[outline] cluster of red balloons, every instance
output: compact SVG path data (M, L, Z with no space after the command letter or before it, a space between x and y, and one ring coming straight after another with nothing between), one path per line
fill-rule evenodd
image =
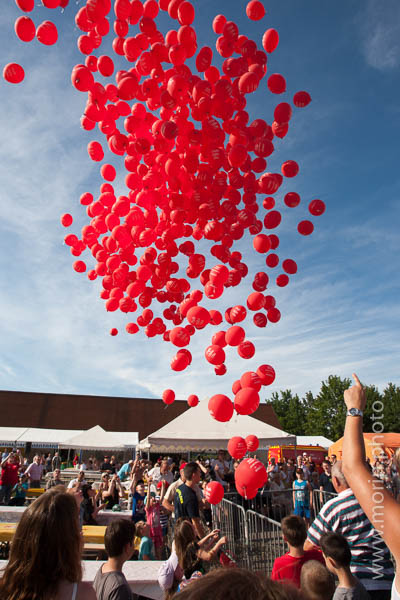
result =
M239 494L248 499L251 499L255 497L259 488L263 487L266 483L268 478L265 466L256 458L246 458L240 463L235 471L235 485Z
M247 337L244 324L249 315L256 326L262 328L282 318L274 296L265 292L270 284L283 288L298 271L295 260L278 255L279 238L276 232L284 217L283 208L296 208L302 200L297 192L288 191L282 201L275 196L285 181L291 181L300 171L299 163L289 157L276 172L267 171L267 161L289 130L294 108L306 107L312 100L307 91L296 91L291 102L278 101L269 122L262 118L252 119L246 109L248 95L260 88L276 97L286 92L288 85L282 73L267 72L267 61L280 44L278 31L268 27L259 43L240 33L238 25L219 13L211 24L217 37L215 48L200 45L194 24L195 8L189 0L85 0L77 9L74 22L81 33L76 43L83 60L71 70L72 86L87 97L81 125L84 130L100 132L102 141L90 140L86 148L91 161L100 164L100 193L84 192L79 199L89 218L79 234L69 233L63 238L76 260L72 266L77 273L87 272L89 280L101 279L100 295L108 312L120 311L131 316L125 331L134 335L142 328L148 338L159 336L176 348L170 368L179 372L189 367L193 357L188 347L197 331L227 323L213 334L203 354L218 376L226 374L227 355L234 351L245 361L253 358L257 348ZM209 400L209 409L214 418L225 423L235 414L250 415L259 407L261 386L272 384L276 374L270 365L262 365L255 371L246 371L232 386L233 400L219 393ZM237 288L250 272L243 256L234 246L244 237L251 238L255 256L264 255L265 269L253 274L252 291L242 303L222 311L207 308L206 303L222 297L227 288ZM14 31L20 40L53 45L59 36L51 20L37 25L26 15L17 18ZM250 0L246 7L247 18L257 22L266 16L262 1ZM25 76L21 66L12 62L4 68L4 79L15 84ZM157 18L160 10L166 12L175 24L165 35L158 29ZM110 158L124 171L125 193L117 195L113 185L118 173ZM325 213L325 203L318 199L309 202L309 214L316 217ZM315 225L306 218L296 225L300 235L310 235ZM41 0L44 7L51 9L67 6L69 0ZM100 51L104 38L113 34L112 57ZM35 0L15 0L18 7L27 14L33 10ZM91 269L79 257L87 249L95 261ZM175 399L174 390L164 390L163 401L170 405ZM61 224L68 228L74 223L71 213L62 214ZM246 451L254 451L256 441L246 441ZM198 403L197 395L188 397L190 407ZM243 482L243 488L253 490L254 481ZM193 57L195 68L190 68L186 62ZM112 328L109 333L115 337L119 330ZM182 261L187 269L180 273Z
M234 436L229 440L227 448L229 453L234 459L239 460L243 458L247 452L256 452L259 446L259 441L256 435L251 434L245 438L245 439L239 436Z
M42 21L39 25L35 25L34 21L28 16L20 16L15 20L14 28L16 36L23 42L29 42L33 41L35 37L40 43L50 46L55 44L58 39L58 31L56 26L52 21L48 20ZM17 84L23 81L25 74L23 67L17 63L8 63L3 69L3 78L10 83ZM65 8L69 5L69 0L41 0L42 6L49 9ZM27 13L32 12L35 6L34 0L15 0L17 6L22 12Z

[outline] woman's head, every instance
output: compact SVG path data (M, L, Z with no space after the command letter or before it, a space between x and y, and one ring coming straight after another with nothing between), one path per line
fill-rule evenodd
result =
M181 591L174 598L181 600L241 600L244 598L250 598L253 600L301 600L303 597L297 589L282 582L276 582L264 577L260 577L254 572L243 569L217 568L206 575L192 582Z
M63 579L72 582L81 581L81 548L82 540L79 528L78 507L73 495L66 493L62 486L56 486L45 493L32 503L23 513L13 538L9 560L0 584L0 596L9 600L43 600L55 596L59 584Z

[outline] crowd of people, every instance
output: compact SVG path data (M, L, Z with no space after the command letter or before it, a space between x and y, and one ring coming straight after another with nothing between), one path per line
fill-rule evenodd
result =
M223 563L232 567L232 562L225 552L227 538L212 526L212 515L204 494L204 488L210 480L220 481L228 498L234 501L234 474L239 462L229 460L222 449L214 460L200 457L188 463L168 457L161 458L154 463L139 457L122 464L107 456L100 462L101 480L96 490L86 479L87 464L77 462L77 476L70 481L67 488L62 485L58 455L46 457L52 469L46 492L26 508L18 525L11 548L9 561L0 579L0 597L12 600L67 599L132 600L132 593L122 571L125 561L135 558L142 560L162 560L158 580L166 599L240 599L250 595L265 600L301 598L305 600L400 600L400 591L396 586L393 560L400 560L398 485L398 452L392 459L382 450L372 465L366 460L362 431L362 411L365 405L364 390L356 377L356 384L344 393L347 412L342 461L338 461L335 456L328 457L318 466L307 454L280 462L272 458L268 463L268 494L278 496L283 492L292 502L281 522L281 532L288 551L275 559L271 576L235 568L222 568ZM116 519L107 527L104 546L109 559L99 568L93 586L82 583L80 525L85 522L95 524L99 509L116 509L129 491L131 519ZM45 468L39 455L25 466L16 453L12 452L2 456L1 501L14 503L30 485L39 486ZM13 485L8 478L10 473L17 474L19 481ZM322 498L321 506L317 511L312 498ZM167 540L168 530L173 535Z

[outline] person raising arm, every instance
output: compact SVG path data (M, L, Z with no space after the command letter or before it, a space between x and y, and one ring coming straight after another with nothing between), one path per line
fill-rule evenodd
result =
M366 463L362 421L363 413L366 402L365 391L357 375L353 374L355 384L344 392L344 398L347 408L342 454L342 466L343 472L358 501L371 522L391 551L398 565L400 562L400 506L385 488L382 481L373 477ZM400 600L400 578L396 576L392 592L392 600ZM375 436L379 439L379 433Z

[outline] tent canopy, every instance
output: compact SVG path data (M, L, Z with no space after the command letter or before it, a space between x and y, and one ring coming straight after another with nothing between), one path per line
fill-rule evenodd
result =
M400 447L400 433L363 433L366 455L372 461L374 461L376 457L382 449L386 451L390 454L397 448ZM342 458L342 450L343 436L333 444L329 449L329 455L335 454L339 460Z
M19 446L23 446L29 442L32 444L32 448L59 448L60 443L81 432L81 430L60 430L36 428L28 428L19 438L17 444Z
M4 446L15 445L18 439L27 431L27 427L0 427L0 445Z
M119 435L121 433L108 432L98 425L96 425L90 429L79 433L59 444L59 448L70 448L96 450L124 451L126 449L135 445L133 441L128 444L124 443ZM137 440L137 434L123 433L126 442L128 436L136 435L135 439Z
M297 445L315 446L319 446L323 448L328 449L334 442L323 436L297 436Z
M173 452L196 451L217 450L222 447L226 447L227 443L231 437L236 436L245 437L250 434L256 435L260 441L260 448L276 444L296 444L296 437L250 416L236 415L228 422L222 423L212 418L208 410L208 400L205 399L195 407L183 413L160 429L139 442L137 450L149 450L157 452Z

